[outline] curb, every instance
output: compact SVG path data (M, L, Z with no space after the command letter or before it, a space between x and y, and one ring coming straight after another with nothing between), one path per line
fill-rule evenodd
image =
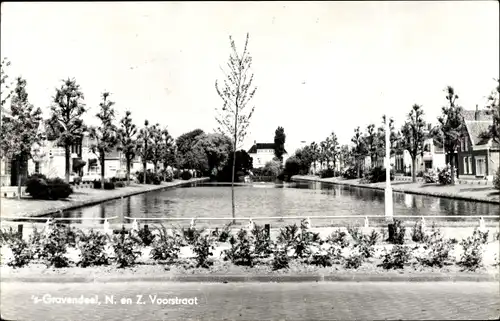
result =
M23 277L1 277L0 282L5 283L114 283L147 282L179 282L186 283L190 282L203 283L289 283L316 282L498 282L500 279L499 274L478 274L474 275L468 274L460 274L448 275L441 273L417 275L404 275L390 272L386 274L363 274L321 275L224 275L165 275L153 276L149 275L141 276L99 276L77 277L49 276Z
M496 204L500 204L500 200L489 199L483 198L462 196L458 196L454 194L442 193L435 193L423 192L412 190L403 189L396 187L392 187L393 192L408 194L420 195L434 197L453 199L458 200L469 201L473 201L485 203ZM342 185L360 188L379 190L385 190L385 187L373 186L369 184L350 183L342 181L326 181L322 179L318 178L318 179L307 177L299 176L301 177L292 177L291 180L294 181L306 181L337 185Z

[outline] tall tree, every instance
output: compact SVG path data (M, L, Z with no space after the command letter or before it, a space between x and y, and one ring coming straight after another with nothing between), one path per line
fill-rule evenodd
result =
M151 146L152 142L151 128L149 125L149 121L145 120L144 124L144 128L140 129L138 136L136 148L136 153L140 156L143 167L143 184L146 184L147 180L146 181L147 173L147 162L151 160L152 154L152 150Z
M162 144L163 148L162 155L162 159L164 171L164 175L166 175L166 170L169 165L173 167L176 166L176 153L175 142L173 138L170 134L167 128L162 129L162 138L163 142ZM165 181L165 176L164 179Z
M339 158L341 169L342 170L348 166L351 162L351 152L348 145L345 144L341 146L339 152Z
M121 119L120 123L120 127L118 131L118 137L119 141L118 148L123 154L125 158L126 162L126 167L127 185L130 185L130 172L131 164L133 160L136 155L136 138L137 130L136 125L132 123L131 112L127 110L125 116Z
M407 116L407 119L403 126L401 130L402 137L401 142L401 148L408 150L412 160L412 181L416 183L416 159L418 155L423 153L424 144L426 137L426 133L425 131L427 126L425 121L423 118L424 112L420 105L414 104L410 112Z
M226 134L233 138L232 178L231 187L232 209L232 216L235 217L234 188L234 180L236 164L236 152L239 144L243 142L248 127L255 108L249 104L255 94L257 88L253 84L254 75L251 71L252 61L252 57L248 50L249 34L247 33L245 44L242 54L238 53L235 43L231 36L229 38L232 51L227 65L229 68L228 72L224 72L226 77L220 86L216 79L215 86L217 93L223 102L222 107L218 112L216 119L219 125L218 129L220 133Z
M333 163L334 173L336 172L336 168L338 157L339 159L340 149L338 139L335 133L333 131L327 139L328 156L329 157L327 158L332 159Z
M463 109L455 103L458 98L459 98L453 87L449 86L445 89L448 106L442 107L442 115L438 119L438 125L434 128L433 133L434 138L438 143L443 145L446 153L450 156L451 178L451 184L455 185L455 152L457 149L464 134L465 124L463 117Z
M70 165L71 145L81 141L84 132L86 128L83 122L82 117L86 110L83 102L84 96L79 84L78 86L75 79L63 80L60 88L56 88L56 93L53 99L53 104L51 107L51 115L47 122L49 135L50 139L55 139L57 145L63 147L65 151L65 180L69 184L70 170Z
M378 129L378 136L377 149L376 158L384 158L386 154L385 147L385 127L386 117L384 114L382 117L382 125ZM389 119L390 137L390 156L394 155L396 151L399 137L395 129L393 117Z
M158 172L158 165L162 162L165 149L163 136L163 132L159 124L157 124L151 127L151 160L153 164L154 172L156 175Z
M12 83L8 80L9 78L7 71L7 67L9 67L11 63L6 57L3 57L1 63L1 69L0 80L1 90L0 94L1 98L0 110L3 114L4 110L4 106L7 101L11 96L13 92L12 85Z
M211 133L209 134L205 134L201 136L196 144L198 144L202 147L206 154L210 171L213 172L213 175L223 169L223 168L227 163L229 159L229 156L232 152L232 142L230 137L217 133Z
M316 162L318 161L319 157L320 148L316 142L312 142L310 145L310 149L312 161L313 166L314 170L314 174L316 174Z
M17 167L17 174L18 198L20 198L21 192L21 166L25 166L28 159L32 157L33 146L39 143L41 139L38 129L42 121L41 108L35 108L28 100L28 95L26 91L26 80L19 77L11 100L10 113L2 113L2 125L0 128L0 144L2 155L15 160Z
M486 138L490 138L499 145L500 143L500 79L496 79L497 87L491 93L488 98L487 113L491 115L493 119L493 123L489 127L487 132L482 135Z
M370 166L373 168L377 159L378 148L379 144L379 137L376 130L375 129L375 124L371 124L367 126L366 131L364 138L364 142L369 156L370 156Z
M279 126L276 130L275 132L274 141L274 153L277 158L282 162L283 162L283 156L285 152L285 144L286 136L283 127Z
M110 95L109 91L101 94L102 100L99 105L100 109L96 116L100 122L99 126L90 128L90 138L95 142L90 146L93 151L98 153L101 172L101 189L104 189L105 173L105 162L106 154L110 153L118 144L117 128L114 123L115 117L114 102L108 99Z
M176 139L177 153L177 161L180 167L183 168L193 169L202 163L203 153L198 147L194 153L193 147L201 138L205 134L203 130L199 129L196 129L189 132L183 134Z
M355 135L350 139L354 146L352 151L354 156L357 170L357 174L358 178L361 178L361 166L363 162L364 157L368 154L367 147L366 149L365 137L361 132L359 125L355 130Z

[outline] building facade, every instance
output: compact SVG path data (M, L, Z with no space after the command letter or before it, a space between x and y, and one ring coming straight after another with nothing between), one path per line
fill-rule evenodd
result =
M259 168L264 167L266 163L272 161L275 156L274 151L275 146L274 143L258 143L254 140L254 144L248 151L249 156L253 158L253 168ZM286 150L283 156L283 165L288 157Z

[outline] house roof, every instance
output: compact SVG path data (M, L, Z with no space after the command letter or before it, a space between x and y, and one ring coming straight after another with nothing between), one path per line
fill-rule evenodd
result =
M275 145L274 143L256 143L249 149L248 153L255 153L258 151L256 150L265 149L273 149L274 151ZM287 154L286 150L285 149L285 154Z
M482 135L483 133L487 132L489 127L492 123L489 121L465 121L466 127L470 137L472 144L476 146L483 145L487 144L490 140L491 139L483 138Z
M475 116L476 114L476 110L463 110L462 113L463 116L465 121L476 121ZM478 110L478 117L477 121L492 121L492 115L488 115L486 110Z

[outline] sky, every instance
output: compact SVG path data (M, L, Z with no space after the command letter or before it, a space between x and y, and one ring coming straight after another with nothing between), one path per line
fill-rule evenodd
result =
M273 142L275 129L280 125L285 128L287 150L292 153L302 142L323 141L333 130L341 143L349 143L357 125L364 129L369 123L381 124L383 114L388 113L400 128L413 103L423 105L427 121L435 123L445 101L444 87L452 85L459 96L458 102L467 109L483 108L499 74L499 5L497 1L333 2L173 2L1 3L1 56L9 58L11 65L6 72L13 78L20 76L26 79L30 102L42 108L46 116L54 94L62 79L75 78L85 94L85 103L89 109L86 122L97 125L95 117L102 92L111 91L119 119L129 109L136 125L142 126L145 119L167 127L174 138L197 127L211 133L216 127L215 110L223 104L215 89L215 80L225 78L221 68L226 65L230 52L229 35L233 37L241 51L247 31L250 35L249 51L253 58L252 70L257 91L251 103L255 109L243 148L248 149L255 142Z

